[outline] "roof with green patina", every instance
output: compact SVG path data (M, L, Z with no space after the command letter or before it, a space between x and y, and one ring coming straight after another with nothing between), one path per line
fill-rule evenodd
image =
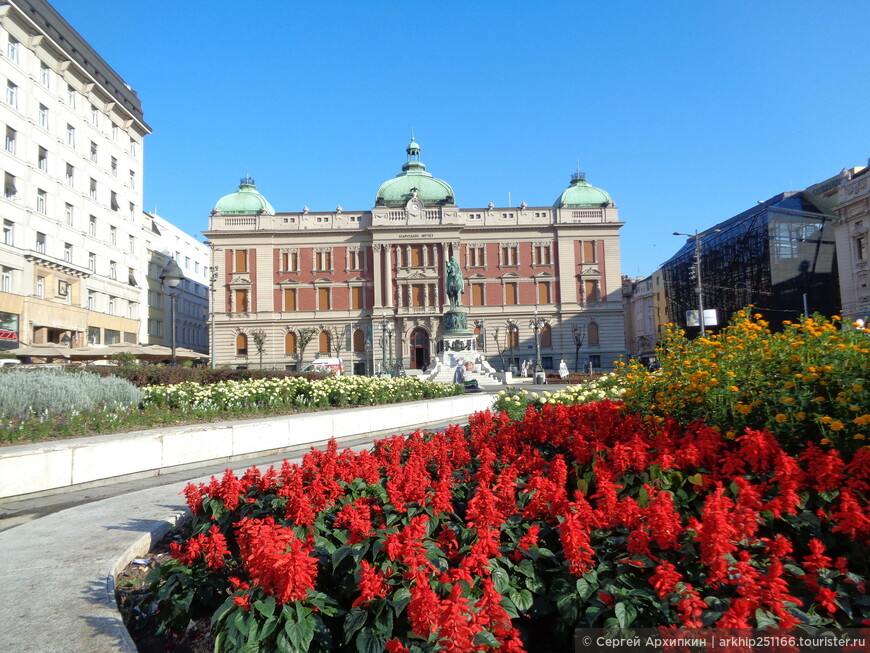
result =
M275 215L274 209L262 194L258 192L251 177L246 175L241 181L238 191L224 196L218 200L214 210L222 215L243 215L258 214Z
M422 201L424 205L436 205L455 204L455 197L452 187L445 181L434 177L426 171L426 166L419 159L420 148L418 143L412 139L411 143L405 148L409 159L402 167L402 172L394 178L383 183L378 190L376 197L376 205L397 206L402 206L415 196Z
M554 208L581 208L609 206L613 204L612 198L607 191L588 184L584 174L579 172L572 175L572 179L570 185L561 194L554 203Z

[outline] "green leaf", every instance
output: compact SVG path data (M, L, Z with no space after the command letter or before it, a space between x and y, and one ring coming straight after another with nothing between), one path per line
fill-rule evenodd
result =
M480 631L474 635L474 644L478 646L488 646L496 649L501 647L501 643L490 631Z
M393 593L391 601L395 615L398 617L407 606L411 599L411 594L409 588L401 587Z
M365 623L367 616L367 612L361 608L354 608L346 614L343 625L344 637L343 643L348 644L354 635Z
M576 590L581 600L585 601L594 593L597 588L597 583L595 587L583 577L578 579L576 582Z
M314 621L309 611L296 625L298 632L298 639L301 650L306 651L310 650L310 645L314 635L315 629ZM301 608L297 602L297 612L300 612L299 608Z
M256 609L263 617L268 618L274 615L276 604L275 598L273 596L269 596L265 601L261 600L254 601L254 606Z
M246 637L248 633L248 626L246 618L246 614L243 610L239 610L234 616L232 624L235 628L242 636Z
M530 608L533 602L533 596L528 590L524 589L522 590L509 590L508 595L520 613L525 612Z
M386 634L370 628L362 630L356 640L356 650L360 653L383 653L387 642L390 638L390 634Z
M637 615L637 611L631 604L623 602L617 602L615 606L615 614L619 628L628 628L633 622Z
M494 567L491 573L491 577L496 591L504 595L510 588L510 580L507 571L500 567Z

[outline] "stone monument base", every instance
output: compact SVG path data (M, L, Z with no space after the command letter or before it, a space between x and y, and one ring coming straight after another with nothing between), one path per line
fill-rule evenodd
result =
M466 361L477 362L480 356L476 349L476 337L472 335L462 336L445 335L437 344L437 356L444 365L453 368L461 361L466 362Z

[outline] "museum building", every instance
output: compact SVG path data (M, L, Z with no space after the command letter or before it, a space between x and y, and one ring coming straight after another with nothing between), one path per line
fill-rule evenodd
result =
M496 368L535 359L534 318L538 318L541 364L552 371L563 358L570 368L610 369L625 352L620 264L618 211L608 192L590 185L579 171L551 205L506 207L458 208L452 185L427 173L418 144L412 138L401 173L379 185L372 209L351 212L340 207L328 212L277 213L247 175L237 191L219 199L211 213L207 237L212 250L211 348L216 366L300 369L317 357L342 357L346 370L362 374L427 368L435 357L444 331L443 317L449 306L445 285L445 265L452 256L458 260L466 283L460 302L479 352Z

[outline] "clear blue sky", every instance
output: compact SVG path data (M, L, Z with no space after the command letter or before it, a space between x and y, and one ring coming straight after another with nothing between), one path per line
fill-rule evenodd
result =
M412 126L430 172L452 184L461 208L512 204L550 205L568 183L578 159L590 182L609 191L620 209L623 274L647 276L684 243L671 232L706 228L782 191L803 189L848 167L866 164L870 153L870 3L830 1L642 2L379 2L211 1L53 0L53 5L139 94L152 134L145 141L145 206L195 235L207 228L208 213L218 198L234 190L247 169L277 211L371 208L380 183L400 172Z

